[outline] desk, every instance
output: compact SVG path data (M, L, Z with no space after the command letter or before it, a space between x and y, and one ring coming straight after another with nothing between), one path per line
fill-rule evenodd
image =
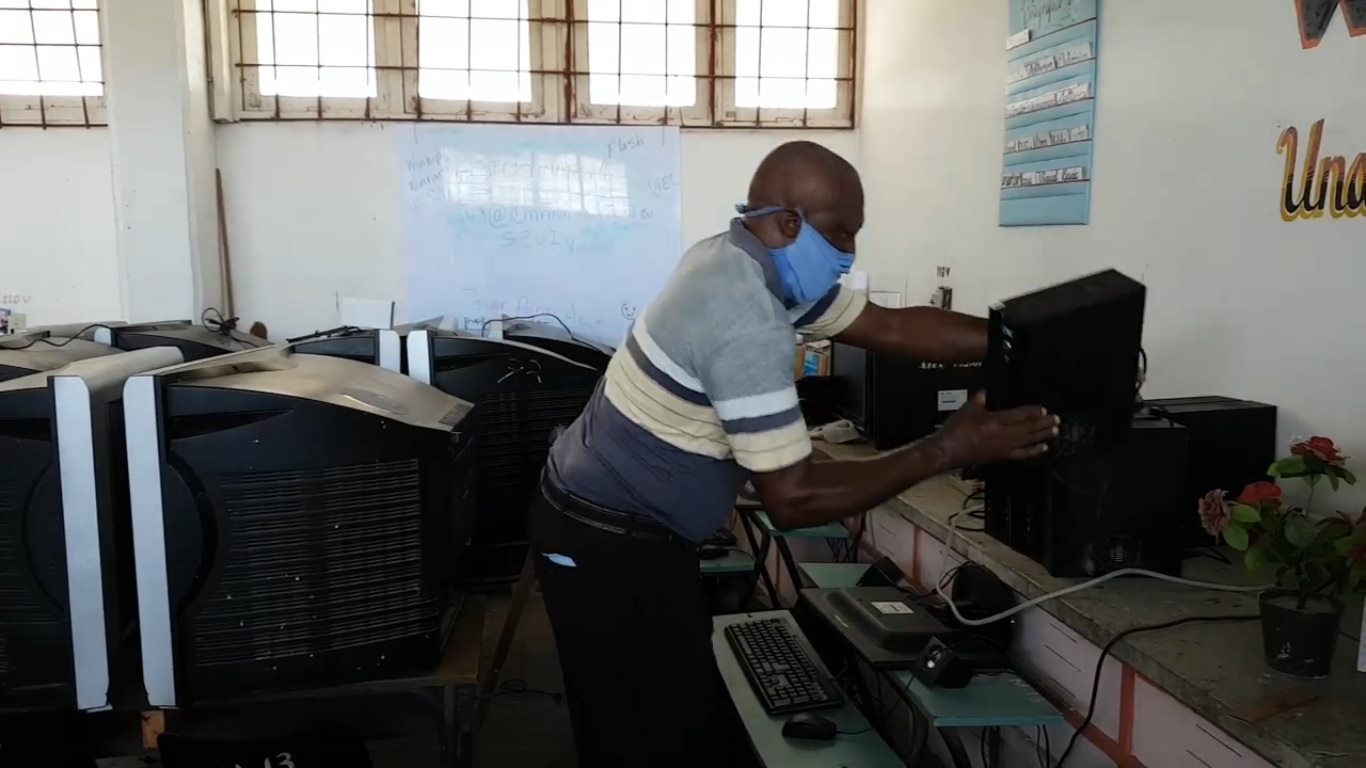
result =
M807 528L784 530L776 527L758 501L743 495L737 500L736 509L740 517L742 527L755 560L760 565L755 578L763 581L770 600L770 605L775 607L780 604L777 588L766 566L770 546L776 541L780 557L795 589L799 590L804 584L802 574L787 542L787 538L799 538L832 540L849 538L849 530L837 522Z
M1149 766L1180 765L1187 748L1215 766L1281 766L1285 768L1359 768L1366 763L1366 675L1355 671L1356 644L1340 637L1332 675L1324 681L1296 681L1270 674L1263 660L1259 632L1255 624L1189 625L1166 631L1136 635L1116 645L1112 655L1120 663L1103 677L1096 726L1111 743L1101 748L1123 750ZM1075 710L1086 708L1098 648L1122 630L1192 615L1257 613L1256 596L1209 592L1143 579L1115 581L1049 602L1022 615L1016 655L1056 698ZM1041 565L983 534L949 531L948 518L962 508L963 494L944 480L932 480L910 489L871 511L870 516L892 515L921 529L919 551L896 553L924 582L942 571L941 551L970 558L988 568L1024 598L1036 597L1076 582L1051 577ZM1316 700L1253 724L1239 716L1250 707L1289 692L1308 691ZM1225 583L1257 583L1245 570L1197 558L1185 564L1188 578ZM875 453L867 446L838 446L819 443L817 450L834 459L866 459ZM1018 656L1035 651L1042 654L1056 636L1061 655L1052 671ZM1360 600L1353 600L1344 627L1358 627ZM1209 740L1209 752L1182 742L1187 736Z
M702 576L710 576L751 573L756 569L756 561L748 552L735 548L729 548L725 556L714 559L699 559L699 566Z
M768 715L753 691L724 634L725 626L754 619L783 618L790 623L794 632L802 633L788 611L769 611L714 617L712 642L721 674L743 723L754 751L764 765L785 768L902 768L904 763L874 729L855 735L840 735L828 742L785 739L780 732L788 715ZM870 729L870 724L852 703L846 702L842 708L821 710L819 714L834 721L842 732L855 732ZM830 674L819 658L813 656L813 662L825 673Z

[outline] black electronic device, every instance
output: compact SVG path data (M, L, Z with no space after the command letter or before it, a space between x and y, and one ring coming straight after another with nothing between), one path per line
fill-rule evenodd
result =
M575 335L557 321L547 322L536 320L508 321L503 327L502 338L546 350L604 372L615 350Z
M287 345L207 359L129 379L124 400L145 689L149 705L162 707L234 697L249 692L347 683L428 672L438 661L460 602L457 578L474 521L472 405L383 368L340 358L296 353Z
M76 361L55 371L15 378L0 385L0 565L0 712L104 709L110 706L116 659L123 656L124 639L131 639L135 617L121 401L124 382L131 375L181 362L176 350L160 349Z
M857 582L858 587L895 587L905 580L904 575L896 562L889 557L884 556L870 565Z
M724 558L729 554L730 549L724 546L710 545L704 545L698 548L698 554L699 560L715 560Z
M1133 417L1132 428L1124 442L1104 452L1078 452L1040 463L1045 472L1017 472L1014 484L1000 489L988 484L989 503L1005 504L1013 515L1029 514L1031 538L1024 542L1028 549L1012 546L1039 561L1053 575L1061 577L1090 577L1125 568L1140 568L1179 576L1186 544L1181 537L1187 517L1194 516L1194 505L1187 497L1187 429L1165 419Z
M1111 269L1000 303L990 310L987 379L988 406L996 410L1039 404L1061 419L1061 434L1045 457L1031 462L996 465L987 469L986 529L992 536L1045 564L1057 575L1087 570L1078 552L1096 543L1080 535L1077 526L1095 515L1106 492L1116 450L1125 443L1132 427L1146 291L1143 285ZM1055 495L1066 489L1070 494L1059 503Z
M880 451L898 447L935 432L949 416L967 402L971 395L982 386L983 369L981 364L944 365L897 358L870 352L850 345L834 343L831 352L831 388L834 415L847 419Z
M803 589L800 593L801 599L829 625L836 628L861 656L875 668L890 669L909 669L919 653L932 638L951 634L951 630L914 601L907 593L895 587L854 587L831 589Z
M832 720L810 712L800 712L789 717L784 723L781 732L784 737L789 739L823 741L833 740L838 734L837 724Z
M550 445L550 436L556 427L571 424L582 412L604 372L545 349L510 340L475 337L448 331L421 329L409 333L406 341L409 376L479 406L472 427L479 435L479 520L473 543L471 571L473 578L489 581L514 581L521 571L527 549L526 514L539 482Z
M352 328L293 342L294 353L315 354L342 358L379 366L397 373L403 373L402 337L396 329L359 329Z
M226 354L271 346L270 342L236 330L220 330L192 324L187 321L168 321L162 322L105 327L96 329L96 341L127 351L155 347L173 347L179 349L187 363Z
M958 656L956 652L942 641L936 638L931 640L921 652L911 670L914 678L926 686L953 689L965 687L974 675L974 668Z
M75 361L118 354L120 350L83 338L71 336L58 336L46 331L34 331L0 337L0 382L32 374L57 370Z
M1193 507L1197 498L1210 490L1223 489L1236 496L1249 483L1266 479L1266 471L1276 457L1277 407L1272 405L1219 396L1205 396L1150 400L1144 404L1153 416L1170 419L1186 428L1189 438L1189 481L1183 495L1186 507ZM1186 546L1208 545L1215 541L1200 527L1197 515L1191 514L1186 517L1183 536Z
M815 664L815 652L783 618L754 619L729 625L723 632L760 703L769 714L781 714L839 706L843 703L843 697L833 680Z
M721 528L709 535L703 542L704 545L711 545L723 547L734 547L737 543L737 539L735 534L727 528Z

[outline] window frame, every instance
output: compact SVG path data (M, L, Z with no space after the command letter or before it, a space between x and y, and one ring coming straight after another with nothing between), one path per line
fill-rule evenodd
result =
M0 127L107 127L107 112L105 99L108 89L105 44L107 36L102 0L93 9L98 19L100 40L98 46L101 68L101 95L64 95L0 94ZM12 10L25 10L86 11L91 9L84 8L74 9L18 8ZM73 43L72 47L76 48L92 46ZM77 61L79 66L79 51Z
M747 129L766 128L855 129L858 92L857 49L862 17L857 0L840 0L836 77L836 106L825 110L738 107L735 103L737 68L735 62L737 0L695 0L697 101L691 106L642 106L591 103L587 0L528 0L531 102L511 102L436 99L419 96L418 0L371 0L376 92L373 98L265 96L259 93L259 68L242 64L244 51L252 54L256 36L254 24L241 11L254 9L257 0L206 0L211 94L214 119L223 122L259 120L373 120L620 125L676 125L687 128Z

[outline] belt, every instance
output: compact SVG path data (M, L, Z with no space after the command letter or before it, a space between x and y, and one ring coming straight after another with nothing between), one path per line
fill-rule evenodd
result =
M619 511L597 505L577 497L558 487L543 477L541 483L541 494L553 507L566 516L578 522L606 532L651 541L683 544L691 547L696 545L648 516L637 513Z

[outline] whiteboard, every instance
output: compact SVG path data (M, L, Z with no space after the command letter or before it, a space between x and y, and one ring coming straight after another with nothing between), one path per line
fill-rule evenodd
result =
M399 132L405 238L405 314L408 322L445 315L459 329L479 334L491 320L548 313L559 317L575 335L617 347L632 320L659 292L681 257L679 130L673 127L479 125L414 125Z

